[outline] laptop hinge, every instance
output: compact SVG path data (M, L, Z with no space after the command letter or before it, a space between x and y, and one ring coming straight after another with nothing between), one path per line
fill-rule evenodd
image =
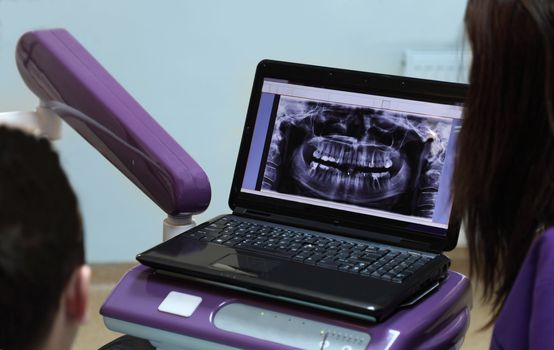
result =
M261 211L248 209L245 208L235 207L233 213L236 214L248 216L254 218L266 219L272 216L270 215L272 214Z
M435 250L430 244L422 242L416 241L411 240L401 239L399 245L405 248L411 249L428 252L431 253L440 253L440 251Z
M247 209L239 207L235 207L233 211L234 214L245 214L247 211Z

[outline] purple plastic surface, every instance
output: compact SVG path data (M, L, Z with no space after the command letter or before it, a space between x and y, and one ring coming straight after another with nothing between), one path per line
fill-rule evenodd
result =
M553 329L554 317L554 228L552 226L536 239L529 250L495 324L491 342L491 350L507 350L528 349L533 350L554 349L554 334Z
M136 152L120 143L100 128L69 113L58 113L61 117L98 150L161 208L168 214L195 213L205 210L210 202L211 192L207 176L200 167L175 141L86 50L70 33L62 29L32 31L23 35L17 44L16 59L18 68L23 79L31 90L44 102L59 101L82 112L112 132L129 145L142 153L146 157L138 157Z
M412 307L400 311L382 323L377 324L354 320L339 316L255 297L192 282L160 275L146 267L139 265L128 271L111 293L99 311L104 316L141 325L241 348L274 349L292 349L282 345L220 330L208 322L222 306L230 303L237 302L293 315L369 333L372 339L367 349L447 349L459 343L463 338L469 324L469 311L472 302L469 280L461 274L451 271L435 292ZM174 291L201 296L203 300L191 317L186 318L158 311L158 307L170 291Z

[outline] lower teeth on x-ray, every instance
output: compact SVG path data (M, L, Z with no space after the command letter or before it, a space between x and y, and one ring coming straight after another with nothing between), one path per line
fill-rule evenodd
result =
M282 193L297 195L421 217L432 217L439 185L439 178L444 162L447 143L452 123L437 119L431 120L412 115L365 107L314 101L299 98L281 97L278 108L261 189Z

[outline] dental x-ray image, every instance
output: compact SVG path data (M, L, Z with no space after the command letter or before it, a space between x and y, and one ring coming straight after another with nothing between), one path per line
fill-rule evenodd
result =
M429 218L433 215L440 177L445 158L446 146L451 130L451 122L438 118L431 118L366 107L316 101L284 96L280 98L262 183L262 190L272 191L344 203L407 215Z

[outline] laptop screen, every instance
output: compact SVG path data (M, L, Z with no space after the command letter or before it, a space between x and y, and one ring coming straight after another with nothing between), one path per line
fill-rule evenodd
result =
M287 81L264 78L255 124L240 191L251 195L268 197L387 219L428 227L431 233L446 235L451 210L450 189L456 140L461 124L462 107L458 104L444 104L422 100L344 91L296 84Z

